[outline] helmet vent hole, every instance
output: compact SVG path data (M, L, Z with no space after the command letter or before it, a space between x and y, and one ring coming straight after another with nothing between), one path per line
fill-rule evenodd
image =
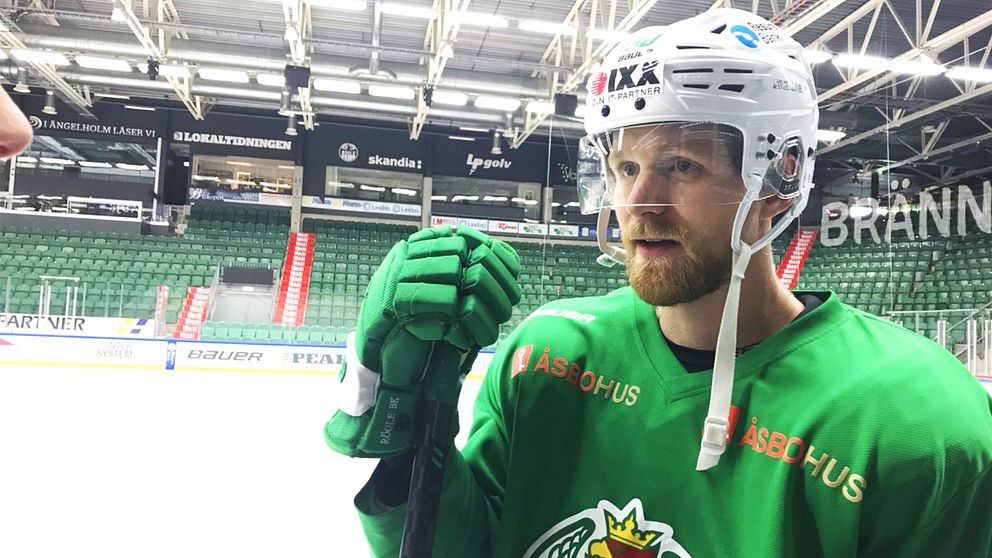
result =
M736 92L738 93L742 92L744 88L744 84L724 84L719 86L720 90Z
M709 49L712 47L700 45L677 45L676 48L680 50L697 49Z
M737 68L725 68L723 73L734 74L752 74L753 70L749 69Z
M700 73L712 73L714 69L710 68L690 68L686 69L676 69L671 72L674 74Z
M723 32L726 28L726 24L724 24L710 31L714 34L719 34Z
M709 89L710 85L708 84L683 84L684 89L685 88L696 89Z

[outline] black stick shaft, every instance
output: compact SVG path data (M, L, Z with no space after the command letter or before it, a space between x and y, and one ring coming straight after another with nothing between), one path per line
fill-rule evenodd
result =
M454 414L453 406L428 399L423 402L422 412L418 421L417 443L413 466L403 538L401 544L400 558L432 558L434 541L437 524L443 476L443 466L450 443L446 442L443 447L437 441L446 439L451 430L451 421Z

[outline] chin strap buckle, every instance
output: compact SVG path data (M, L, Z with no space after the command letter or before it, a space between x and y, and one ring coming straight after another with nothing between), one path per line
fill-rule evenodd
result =
M726 447L726 439L729 427L729 423L726 419L718 417L707 417L704 426L703 432L702 447L717 452L717 454L722 454Z

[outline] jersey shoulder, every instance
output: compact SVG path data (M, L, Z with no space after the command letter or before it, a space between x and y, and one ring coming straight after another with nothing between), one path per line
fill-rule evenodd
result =
M615 330L633 326L633 313L639 300L631 287L622 287L603 295L598 296L561 299L547 302L524 319L517 328L519 332L534 335L544 332L551 332L556 335L604 330Z

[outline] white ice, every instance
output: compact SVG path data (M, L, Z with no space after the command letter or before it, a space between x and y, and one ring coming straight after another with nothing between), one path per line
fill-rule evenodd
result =
M135 558L365 557L370 555L351 501L376 464L370 460L349 459L334 453L322 442L322 427L331 414L336 376L223 373L189 373L110 370L0 367L0 556L18 558L88 556ZM467 380L460 403L461 429L459 447L466 437L479 380Z

